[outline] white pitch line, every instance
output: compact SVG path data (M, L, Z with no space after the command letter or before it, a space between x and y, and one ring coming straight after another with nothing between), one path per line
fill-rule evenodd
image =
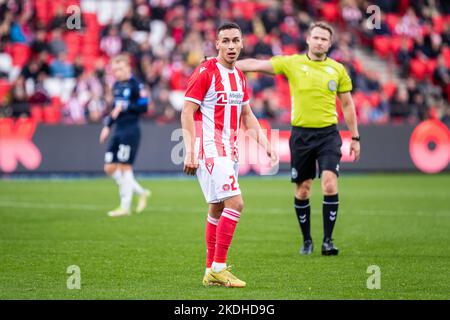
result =
M105 209L105 207L101 206L90 205L76 204L65 204L51 203L53 204L45 203L19 202L6 201L0 201L0 207L19 208L30 208L39 209L62 210L89 210L96 211Z
M81 204L45 203L22 202L16 201L6 201L0 200L0 208L18 208L37 209L58 210L62 211L66 210L85 211L92 211L101 212L112 208L109 206L105 206ZM342 216L348 215L353 216L406 216L410 217L413 216L446 217L450 217L450 211L434 211L430 212L424 211L407 211L399 209L383 210L371 209L352 211L350 214L344 210L340 212ZM189 207L159 206L153 206L149 203L149 207L144 211L151 212L162 212L181 213L183 212L205 214L206 216L207 210L207 204L203 207ZM284 214L289 215L294 214L294 209L266 208L257 208L253 207L246 210L261 215L269 215L273 214L277 215ZM316 210L321 211L320 207Z

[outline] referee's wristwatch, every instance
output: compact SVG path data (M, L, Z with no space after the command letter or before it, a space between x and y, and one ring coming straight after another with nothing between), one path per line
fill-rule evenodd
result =
M359 143L360 139L360 136L353 136L352 139L354 141L358 141Z

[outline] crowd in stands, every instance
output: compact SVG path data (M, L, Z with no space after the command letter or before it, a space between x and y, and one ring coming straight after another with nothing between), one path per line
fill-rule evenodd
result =
M233 21L239 24L244 34L244 56L262 58L283 54L292 54L305 51L307 30L311 22L319 19L329 21L336 29L333 47L328 55L345 65L353 81L353 91L359 122L363 124L396 122L411 123L430 118L440 118L449 125L450 79L450 4L446 0L395 1L329 0L271 0L253 1L231 0L81 0L0 0L0 117L28 117L48 123L86 124L100 122L112 105L111 87L113 82L108 61L122 51L132 55L134 74L143 81L152 98L145 118L158 123L178 122L188 77L205 57L215 55L215 29L221 21ZM259 74L247 74L251 87L252 107L257 117L280 123L290 123L290 100L287 80L281 76L272 77ZM389 73L387 82L381 82L380 71L367 68L367 61L358 59L355 50L365 50L372 57L378 56L394 70L399 69L398 78ZM372 4L381 9L380 22L367 9ZM82 8L79 20L77 9Z

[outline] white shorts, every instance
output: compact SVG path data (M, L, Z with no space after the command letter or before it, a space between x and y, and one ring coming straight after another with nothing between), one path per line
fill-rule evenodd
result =
M203 193L208 204L209 203L217 203L233 196L241 194L238 181L238 162L236 162L227 157L218 157L205 160L199 160L199 166L197 170L197 176Z

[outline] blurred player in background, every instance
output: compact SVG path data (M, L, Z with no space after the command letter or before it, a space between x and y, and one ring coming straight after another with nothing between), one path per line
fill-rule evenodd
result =
M114 179L119 186L120 202L120 207L107 213L112 217L122 216L131 214L131 205L134 192L139 196L136 212L139 213L143 211L147 204L147 199L150 195L150 191L143 188L135 179L133 172L133 164L139 147L140 137L139 116L147 111L148 100L146 92L143 85L136 80L132 74L129 57L125 55L119 55L112 59L112 71L116 81L113 86L114 104L113 110L105 119L103 128L100 135L100 144L103 144L109 135L113 124L116 126L115 130L105 155L105 162L104 169L105 173Z
M313 250L313 244L310 232L310 205L309 200L312 181L316 176L316 162L318 165L323 195L323 220L324 236L322 246L322 255L338 255L338 249L333 245L332 234L337 216L339 202L337 181L341 156L341 148L342 142L337 127L336 94L341 102L344 118L352 136L352 142L350 146L350 152L354 154L355 160L359 160L360 152L360 141L354 104L351 96L352 84L351 80L343 65L328 57L327 53L332 44L333 29L327 23L319 22L311 25L307 39L308 49L306 54L298 54L290 56L276 56L269 60L247 59L239 61L236 65L243 71L250 71L263 72L271 75L282 74L288 78L292 100L291 122L292 128L290 141L292 182L296 183L295 196L295 209L303 236L304 242L300 253L306 255L311 254Z
M225 23L218 28L216 44L218 56L202 63L191 76L185 96L185 102L181 117L186 153L183 171L189 175L197 175L202 190L209 207L206 225L205 237L207 248L206 269L203 281L204 286L217 285L232 287L245 287L246 283L233 275L227 265L227 254L244 205L238 181L238 169L237 138L241 120L250 136L254 137L265 149L273 164L277 162L277 155L270 145L250 107L246 79L242 72L234 66L243 46L241 29L236 23Z

